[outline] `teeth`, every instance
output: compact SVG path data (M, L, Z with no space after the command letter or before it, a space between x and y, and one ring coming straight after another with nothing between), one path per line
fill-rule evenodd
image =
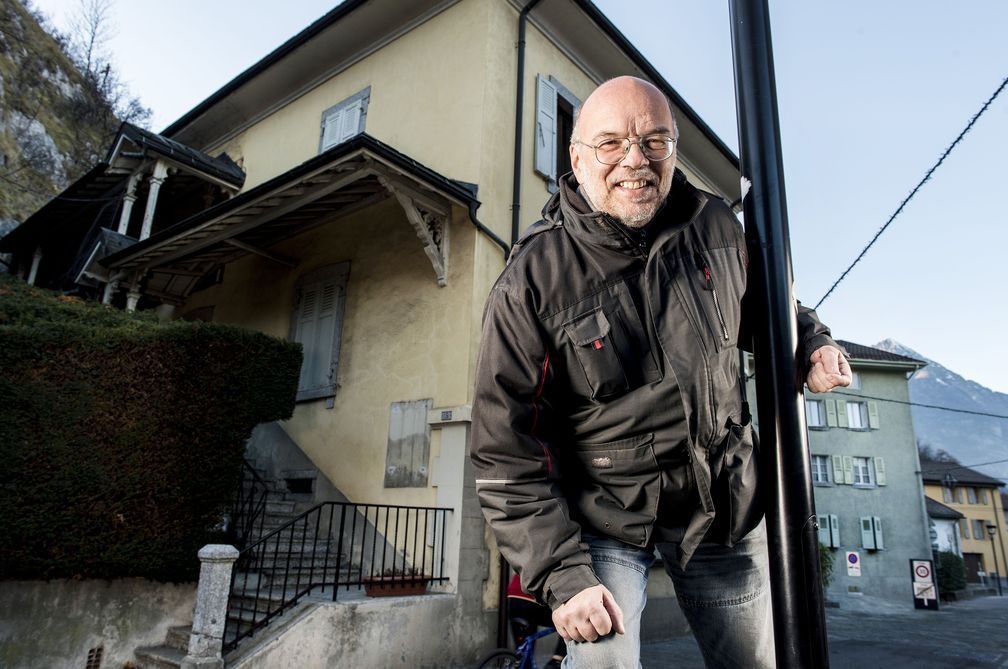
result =
M643 188L646 184L646 182L642 180L638 180L636 181L623 181L619 182L619 186L623 188L632 189L636 189Z

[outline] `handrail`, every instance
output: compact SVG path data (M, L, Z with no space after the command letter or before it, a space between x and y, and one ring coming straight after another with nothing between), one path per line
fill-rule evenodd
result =
M241 551L233 569L223 647L224 654L233 650L242 639L249 637L315 590L330 591L335 602L340 588L349 589L372 583L384 588L404 583L441 583L449 580L444 571L444 557L448 508L432 507L325 502L265 533Z
M261 533L264 522L269 490L269 486L248 461L243 459L241 471L242 478L239 484L231 517L231 528L232 540L238 549L243 549L256 529Z

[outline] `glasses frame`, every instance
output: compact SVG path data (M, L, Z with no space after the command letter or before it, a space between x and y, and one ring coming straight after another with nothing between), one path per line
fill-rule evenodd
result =
M598 145L594 145L578 140L572 140L572 144L578 144L592 148L597 161L601 164L606 165L617 165L625 159L629 152L632 145L636 144L645 158L650 161L659 162L669 159L673 154L677 145L678 138L666 135L658 134L652 134L633 140L628 137L618 138L611 138L601 141ZM598 152L601 145L614 139L620 139L623 143L623 152L615 162L609 162L602 160ZM651 158L643 143L648 140L659 138L665 139L669 150L668 155L662 158Z

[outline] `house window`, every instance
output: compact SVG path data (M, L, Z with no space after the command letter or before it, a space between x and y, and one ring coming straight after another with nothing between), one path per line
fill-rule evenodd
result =
M557 179L571 170L569 150L569 142L573 128L574 113L581 103L571 92L552 76L537 75L536 122L534 132L535 162L535 170L547 179L547 189L554 193L557 188Z
M854 390L861 390L861 382L860 377L858 372L852 370L851 375L851 382L848 388Z
M434 404L432 399L393 402L391 406L390 413L385 477L384 484L386 488L410 487L426 487L428 480L428 464L430 453L431 428L428 422L428 414Z
M370 86L323 112L321 122L320 144L319 153L323 152L335 145L339 144L364 131L370 93Z
M980 501L981 504L985 505L989 504L988 493L987 489L979 489Z
M808 427L813 428L824 428L827 426L826 419L825 405L823 400L806 399L805 403L806 409L806 419Z
M301 277L296 284L296 293L291 325L291 340L301 343L303 348L303 358L297 395L297 401L316 399L325 397L330 398L329 408L336 393L341 334L347 282L349 271L349 261L316 270Z
M974 505L978 503L977 489L973 487L967 487L966 490L967 496L967 500L969 504Z
M964 520L960 525L960 529L961 535L963 539L970 539L969 524Z
M848 427L851 429L868 429L869 425L868 418L868 408L866 402L853 402L847 401L846 407Z
M863 485L867 486L874 485L874 479L872 474L872 470L869 457L852 457L853 473L853 485Z
M974 539L981 540L986 539L986 530L985 525L983 520L977 519L972 520L973 531L973 535Z
M812 455L811 459L812 471L812 479L814 483L819 483L823 484L830 483L831 479L829 473L829 457L822 455Z
M953 498L952 489L947 486L942 486L943 500L946 503L953 503Z
M963 504L964 502L963 487L956 487L954 490L954 494L955 502L959 504Z

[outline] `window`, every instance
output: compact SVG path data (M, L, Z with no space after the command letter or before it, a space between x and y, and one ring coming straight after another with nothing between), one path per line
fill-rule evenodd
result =
M868 422L868 415L867 404L863 402L854 402L848 401L846 404L847 422L850 429L867 429L869 425Z
M338 365L346 287L349 271L349 261L328 267L324 267L302 276L297 282L294 308L292 313L291 340L301 343L303 347L303 358L297 396L298 401L330 397L329 408L333 406L332 398L336 395Z
M979 519L972 519L973 534L973 538L979 540L983 540L987 538L986 534L986 530L984 521Z
M833 548L839 548L840 544L839 529L839 525L837 516L832 514L820 514L816 516L819 527L818 534L819 542L828 547Z
M875 484L872 474L872 469L870 463L870 458L866 457L852 457L853 473L853 485L863 485L867 486Z
M980 503L984 505L989 504L988 493L987 489L979 489L980 499Z
M386 488L407 487L426 487L428 480L428 466L430 447L431 428L428 422L428 414L433 405L433 399L395 402L391 404L389 426L385 479L384 484Z
M851 375L852 379L850 385L847 387L852 390L861 390L861 382L860 377L858 372L852 370Z
M547 179L547 186L551 193L557 189L557 179L571 170L569 151L569 142L573 128L574 111L582 104L574 95L552 76L546 77L538 74L537 81L536 122L534 132L535 160L535 170Z
M370 86L323 112L321 122L320 153L364 131L366 117L370 94Z
M977 489L973 487L967 487L966 490L967 496L967 500L969 504L974 505L978 503Z
M963 539L970 539L969 524L964 520L960 525L961 535Z
M829 457L822 455L811 455L812 475L812 479L814 483L826 484L831 482L831 478L829 474Z
M884 545L881 521L879 517L873 516L869 517L860 517L862 536L862 546L867 549L872 550L884 550Z
M963 504L964 502L963 487L955 487L954 490L954 494L955 502L959 504Z
M824 400L806 399L805 403L806 409L806 419L808 427L813 428L823 428L827 427Z
M952 489L947 486L942 486L943 500L946 503L952 503L953 499Z

